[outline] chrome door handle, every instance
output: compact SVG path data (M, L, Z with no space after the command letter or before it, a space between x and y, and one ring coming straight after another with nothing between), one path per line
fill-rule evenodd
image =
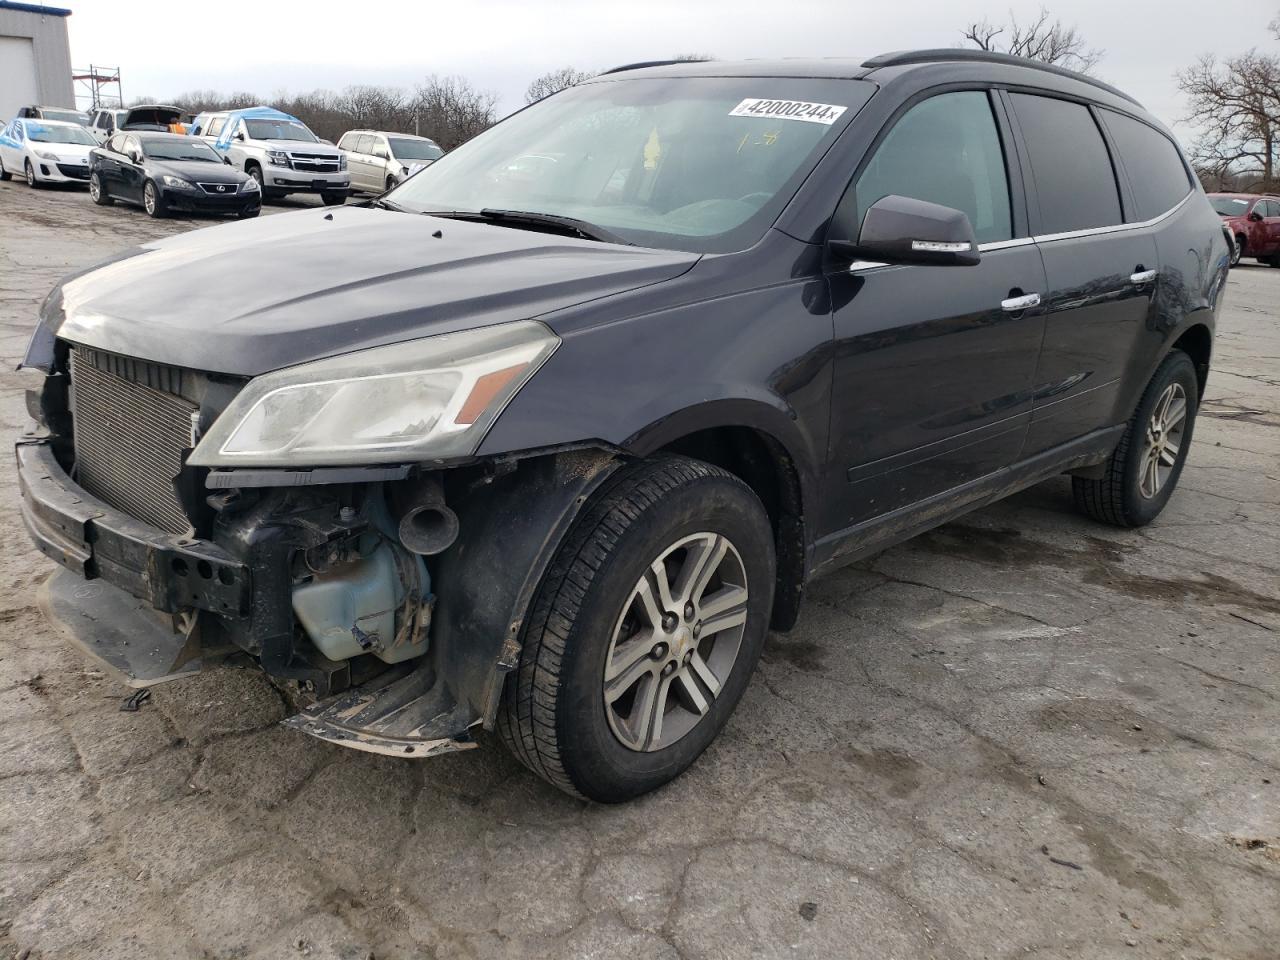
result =
M1006 299L1001 302L1001 307L1003 311L1012 313L1019 312L1041 305L1041 298L1038 292L1017 297Z
M1141 285L1155 280L1157 276L1157 270L1152 269L1133 273L1129 278L1131 283L1137 285Z

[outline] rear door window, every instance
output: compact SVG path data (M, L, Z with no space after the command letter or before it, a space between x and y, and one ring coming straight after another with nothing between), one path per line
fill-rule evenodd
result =
M1191 181L1177 148L1167 137L1152 127L1138 120L1104 109L1101 113L1115 145L1134 195L1136 214L1128 219L1142 221L1152 219L1172 209L1191 191Z
M962 91L938 95L913 106L900 118L878 147L854 186L859 226L871 205L886 196L897 195L927 201L960 210L968 216L979 244L1012 238L1009 190L1003 151L988 95L982 91Z
M1039 234L1055 234L1115 225L1123 222L1119 193L1114 171L1104 139L1088 108L1082 104L1040 95L1012 93L1011 98L1028 151L1035 196L1038 200L1040 215Z
M217 117L210 122L205 133L207 136L216 137L220 134L226 122L226 117Z

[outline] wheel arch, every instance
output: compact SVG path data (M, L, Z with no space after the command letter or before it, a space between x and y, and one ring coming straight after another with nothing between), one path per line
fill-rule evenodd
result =
M770 625L777 631L789 630L796 621L807 575L808 559L805 504L813 501L806 494L806 472L812 473L808 463L797 452L804 447L792 428L777 429L775 415L782 416L770 406L749 401L712 403L651 426L623 446L637 455L646 456L658 453L673 453L708 462L730 472L746 483L763 503L774 532L778 576Z
M1213 333L1205 323L1193 322L1174 339L1166 353L1176 349L1189 355L1196 369L1198 392L1198 399L1203 401L1212 355Z

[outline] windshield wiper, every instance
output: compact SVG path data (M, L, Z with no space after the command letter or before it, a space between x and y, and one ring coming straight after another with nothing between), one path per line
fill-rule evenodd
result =
M393 202L381 197L368 201L368 206L384 209L396 212L407 212L405 208Z
M448 211L426 210L423 214L438 217L479 221L514 226L552 227L565 234L595 241L627 245L636 245L605 228L577 218L548 213L490 208L484 208L478 211Z

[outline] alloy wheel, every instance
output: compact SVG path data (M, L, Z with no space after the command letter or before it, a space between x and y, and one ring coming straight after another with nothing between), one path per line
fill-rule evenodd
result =
M28 160L25 165L25 169L26 179L28 186L34 188L36 185L36 178L32 164Z
M99 179L96 173L91 176L89 184L89 192L91 199L95 202L99 201L101 193Z
M666 748L690 732L708 714L737 660L747 620L748 589L745 568L736 547L722 535L703 531L671 544L648 568L633 589L614 628L605 662L603 697L610 729L623 745L638 752L651 752Z
M1161 394L1155 405L1148 424L1140 465L1139 489L1144 498L1152 499L1160 493L1177 463L1184 439L1188 409L1186 392L1179 382L1169 384Z
M144 189L144 205L146 212L150 215L154 215L156 207L156 194L154 186L148 182Z

